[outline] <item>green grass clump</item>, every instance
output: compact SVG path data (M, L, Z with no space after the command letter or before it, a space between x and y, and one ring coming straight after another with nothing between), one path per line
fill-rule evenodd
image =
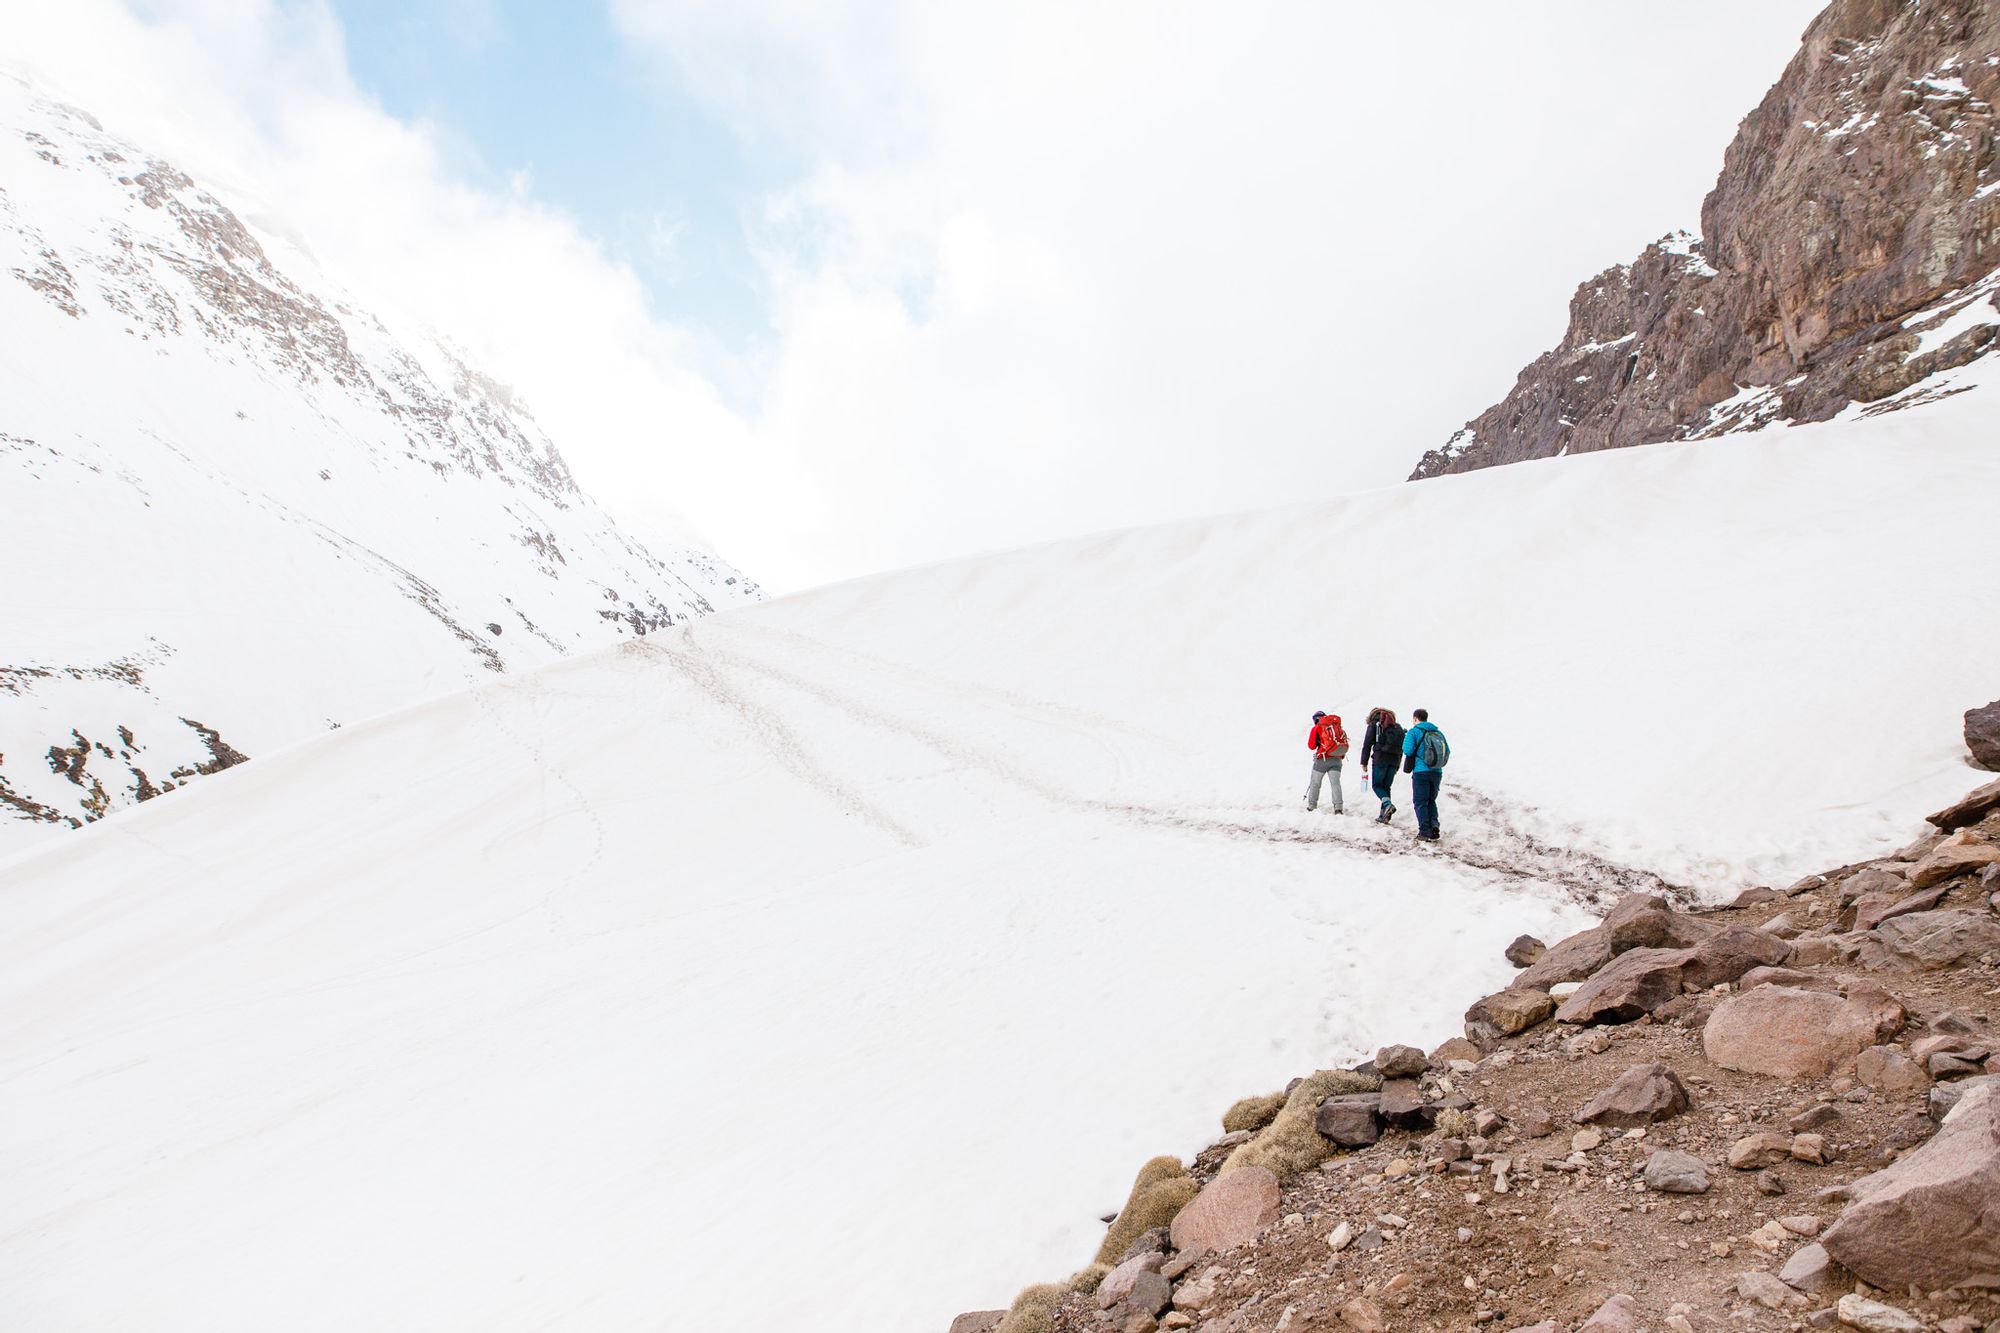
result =
M1147 1230L1168 1225L1199 1189L1178 1159L1171 1156L1161 1156L1150 1160L1140 1169L1125 1206L1113 1222L1096 1256L1096 1263L1115 1264L1134 1241Z
M1256 1131L1265 1128L1283 1108L1287 1099L1283 1092L1262 1096L1246 1097L1233 1104L1223 1115L1222 1126L1225 1132Z
M1018 1294L1007 1314L996 1328L995 1333L1050 1333L1055 1313L1067 1290L1063 1284L1041 1284L1026 1288Z
M1334 1145L1317 1131L1315 1122L1319 1104L1330 1096L1379 1090L1380 1076L1337 1070L1321 1070L1304 1079L1292 1091L1274 1120L1256 1138L1238 1147L1222 1165L1219 1175L1248 1166L1263 1166L1282 1180L1318 1165L1334 1152Z

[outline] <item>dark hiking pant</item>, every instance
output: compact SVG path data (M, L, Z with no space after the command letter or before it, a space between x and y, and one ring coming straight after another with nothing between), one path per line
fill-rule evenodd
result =
M1440 833L1437 802L1442 776L1441 770L1413 772L1412 777L1412 803L1418 826L1418 835L1422 838L1437 838Z
M1386 761L1376 761L1372 767L1372 790L1385 810L1392 802L1392 794L1393 780L1399 768L1396 759L1392 758Z

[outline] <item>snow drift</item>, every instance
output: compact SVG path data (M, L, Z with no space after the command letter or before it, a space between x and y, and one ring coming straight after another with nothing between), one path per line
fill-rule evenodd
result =
M806 1328L935 1333L957 1312L1082 1265L1140 1161L1207 1142L1230 1101L1387 1041L1437 1042L1471 996L1504 980L1507 939L1577 926L1593 893L1668 882L1712 894L1891 847L1975 777L1955 751L1957 710L1991 696L2000 625L1977 590L2000 558L1989 390L1891 416L1458 475L1294 511L1119 534L849 584L736 612L345 729L107 820L0 871L0 1179L0 1303L9 1325L47 1330ZM1301 810L1308 712L1329 707L1357 726L1370 705L1427 706L1454 741L1440 851L1417 849L1408 828Z

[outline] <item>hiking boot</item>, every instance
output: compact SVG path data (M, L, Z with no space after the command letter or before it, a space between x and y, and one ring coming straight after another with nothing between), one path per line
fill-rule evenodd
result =
M1387 822L1393 817L1398 808L1392 802L1384 804L1382 818L1383 822Z

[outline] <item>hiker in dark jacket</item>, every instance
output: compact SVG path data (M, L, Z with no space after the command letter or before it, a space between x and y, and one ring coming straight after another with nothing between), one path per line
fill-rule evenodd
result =
M1412 803L1418 826L1418 840L1438 842L1440 834L1437 800L1443 769L1449 758L1449 746L1442 732L1428 720L1427 710L1419 708L1412 713L1415 723L1406 733L1402 747L1405 758L1405 770L1412 774Z
M1361 770L1370 776L1374 793L1381 803L1376 823L1388 823L1396 810L1392 797L1393 780L1401 761L1405 730L1398 722L1392 710L1380 707L1371 710L1367 721L1361 758Z

